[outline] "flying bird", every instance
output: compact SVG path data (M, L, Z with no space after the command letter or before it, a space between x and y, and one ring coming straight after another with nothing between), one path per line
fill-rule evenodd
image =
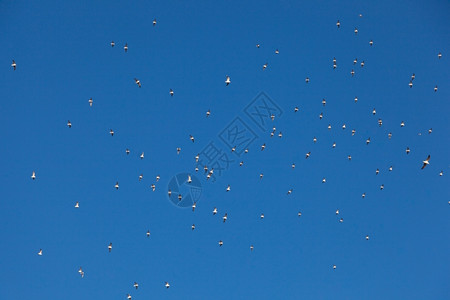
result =
M428 157L423 161L423 165L421 169L424 169L428 164L429 166L430 155L428 155Z
M43 252L43 251L41 248L37 254L40 256L42 256Z
M231 82L230 76L227 75L226 78L225 82L226 84L227 87Z
M170 96L173 96L174 94L173 88L172 90L171 88L169 92Z
M155 25L156 27L157 21L155 18L152 23L154 27Z
M128 50L128 46L127 42L124 46L124 51L127 52Z
M110 130L110 135L113 136L114 136L114 132L111 128Z
M12 62L11 67L12 65L14 72L16 69L16 64L15 60L12 60Z
M92 107L93 103L93 99L91 98L88 100L90 107Z
M108 251L111 252L112 248L112 244L111 242L108 246Z
M141 88L141 83L139 79L135 78L134 77L135 83L139 86L137 87Z
M341 28L340 27L341 24L339 20L338 19L336 24L337 28Z
M72 126L72 122L71 124L70 120L68 120L67 125L70 129Z
M113 47L115 46L115 42L113 41L112 40L110 44L112 48Z
M31 177L32 180L35 180L36 179L36 175L35 171L33 171Z

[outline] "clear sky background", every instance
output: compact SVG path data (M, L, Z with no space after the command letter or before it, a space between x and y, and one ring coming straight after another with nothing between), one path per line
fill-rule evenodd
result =
M0 299L125 299L128 292L135 299L449 299L450 162L449 149L450 30L448 1L144 1L1 1L0 6L0 152ZM219 134L263 90L284 112L269 125L276 127L275 137L261 130L243 158L237 158L213 184L198 172L204 190L195 211L175 207L167 198L167 185L174 174L194 171L196 155L212 140L234 156L218 139ZM430 153L430 165L421 171L422 162ZM13 59L18 63L16 72L10 66ZM82 278L77 271L81 265L86 275ZM225 86L226 74L231 77L231 85ZM135 84L134 78L141 79L142 89ZM414 72L413 88L407 87ZM333 70L333 57L337 58L337 68ZM36 180L29 178L35 170Z

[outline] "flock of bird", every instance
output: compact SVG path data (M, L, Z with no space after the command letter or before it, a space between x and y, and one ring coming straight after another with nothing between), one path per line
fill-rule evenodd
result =
M206 164L203 168L207 180L210 179L215 170ZM429 154L419 165L418 161L418 168L423 169L430 165L431 157ZM231 76L225 75L224 83L227 88L231 85ZM413 89L413 82L416 74L412 74L408 86ZM113 250L113 244L112 242L105 246L110 254ZM221 218L224 224L228 219L228 214L226 211ZM332 61L332 68L337 69L337 60L335 56ZM14 71L17 71L17 65L15 60L12 60L11 66ZM138 78L134 78L135 83L140 89L142 86L141 82ZM85 274L81 266L78 270L79 275L83 278ZM36 171L32 171L31 177L32 181L37 179ZM214 207L211 214L215 215L218 214L218 207ZM185 181L190 184L193 178L189 174ZM268 69L268 64L266 61L262 66L262 70ZM116 190L120 189L118 180L113 186ZM170 285L169 281L164 281L164 287L168 289ZM128 45L126 42L123 47L125 54L128 50ZM94 102L91 97L88 101L89 106L92 107ZM68 119L66 127L71 128L73 124ZM276 131L275 126L269 136L274 137ZM189 134L189 141L195 142L195 137ZM231 191L231 185L226 185L225 192ZM43 256L43 249L39 249L37 253L39 256ZM221 247L224 245L224 241L218 240L218 246ZM366 145L371 144L371 138L367 136ZM341 28L341 24L339 20L335 23L337 28ZM308 159L311 155L311 152L307 152L304 159ZM78 200L74 206L77 209L81 208ZM200 158L200 154L195 155L195 161L198 162ZM139 285L136 281L132 286L137 290ZM382 126L383 122L382 119L378 119L378 126ZM265 150L266 145L265 143L260 146L261 151ZM168 93L173 98L174 92L171 88ZM114 130L110 128L109 133L114 138ZM211 116L211 110L206 111L206 117ZM410 152L410 148L406 147L405 151L407 156ZM150 187L154 192L156 187L155 182ZM368 42L371 48L374 44L373 39ZM294 107L293 112L296 113L299 111L299 107ZM310 78L306 76L305 81L307 85L310 81ZM402 120L399 127L404 127L406 123ZM176 152L180 155L181 148L177 146ZM442 54L438 52L437 56L438 60L442 58ZM326 99L322 99L322 105L326 107ZM376 116L377 112L374 107L371 113ZM356 130L352 128L351 132L352 136L356 134ZM130 150L126 147L125 154L130 155ZM195 201L192 205L192 212L196 209ZM361 68L365 66L365 61L360 61ZM358 64L358 59L354 58L353 65ZM319 119L322 120L324 112L320 112ZM293 192L293 189L289 189L286 194L289 195ZM351 76L354 76L355 72L352 68L350 72ZM143 180L143 174L139 174L139 181ZM110 46L115 48L115 42L111 41ZM358 35L358 29L356 27L353 34ZM144 152L142 152L139 157L144 160ZM150 238L150 230L148 230L145 235ZM293 169L297 166L293 162L290 167ZM277 137L282 138L282 133L280 130ZM260 173L258 178L263 179L264 174ZM254 251L254 246L250 244L250 251ZM132 296L128 293L126 298L131 300ZM346 130L347 126L343 123L342 130ZM337 217L340 213L339 208L335 212ZM264 213L261 212L260 219L264 219ZM157 23L155 18L152 23L155 27ZM168 196L172 198L172 193L169 189ZM354 97L354 103L358 102L358 97ZM274 53L278 55L280 52L277 48ZM321 183L326 183L326 179L324 176ZM191 229L195 231L195 224L192 224ZM332 148L336 148L336 142L333 142ZM379 187L382 191L384 188L384 183ZM156 183L161 179L157 174ZM388 139L392 137L392 133L388 133ZM317 143L317 138L313 137L313 142ZM393 171L393 166L389 166L389 171ZM365 240L369 240L369 235L365 235ZM378 175L380 170L376 169L375 174ZM434 92L437 92L437 84L434 88ZM328 124L328 130L331 130L331 124ZM181 200L182 196L178 194L178 200ZM339 218L339 222L343 223L343 218ZM337 265L332 265L332 269L336 269ZM234 146L230 151L233 152L236 150ZM440 171L439 176L443 176L443 171ZM351 160L352 156L348 155L347 159ZM433 133L430 127L428 134ZM255 46L260 49L260 43ZM243 166L243 160L238 165ZM363 193L361 198L365 198L365 193ZM301 212L298 212L298 217L301 217ZM245 153L248 153L249 149L245 149ZM194 171L199 171L197 166ZM273 121L275 116L271 116Z

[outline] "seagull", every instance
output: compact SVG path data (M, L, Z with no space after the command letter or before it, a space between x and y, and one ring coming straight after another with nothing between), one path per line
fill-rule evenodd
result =
M213 215L216 215L218 211L216 207L214 207L213 211Z
M365 63L363 60L361 63L361 67L364 67Z
M346 129L346 125L344 124L343 123L342 129L345 130Z
M155 184L151 184L151 186L150 186L153 192L154 192L156 188Z
M335 148L336 146L336 142L334 142L332 146L332 148Z
M93 103L93 99L91 98L88 100L90 107L92 107Z
M262 179L264 175L262 174L264 173L260 173L260 179Z
M154 27L155 25L156 27L157 22L155 18L152 23Z
M291 166L293 170L295 167L295 163L291 163L293 164Z
M278 135L279 138L283 137L282 136L282 132L280 131Z
M410 148L408 146L406 149L406 154L409 154L410 152Z
M230 185L228 185L226 189L226 192L230 191L231 189Z
M225 215L223 217L223 223L225 223L227 219L227 213L225 213Z
M391 139L392 135L391 131L388 135L388 138Z
M150 231L148 230L146 234L147 237L150 237Z
M250 247L251 252L252 251L253 251L254 248L252 244Z
M317 142L317 138L315 136L313 139L314 144L315 143Z
M376 113L376 109L374 108L372 112L373 115L377 114Z
M323 116L323 115L322 111L319 116L319 119L322 120Z
M42 256L43 252L43 251L41 248L38 253L39 256Z
M80 267L78 271L82 278L84 277L84 270L83 272L82 267Z
M180 154L181 148L177 147L177 155Z
M366 141L366 145L368 145L370 142L370 136Z
M143 174L140 174L139 176L139 180L140 182L143 178Z
M438 88L437 84L434 88L434 92L437 92Z
M378 124L380 128L382 125L382 119L378 119Z
M432 129L431 127L428 131L429 135L430 134L432 133Z
M358 99L358 97L355 97L354 100L355 103L357 103Z
M242 166L243 165L243 161L242 160L239 164L239 166Z
M292 193L293 189L289 189L291 190L288 190L287 195L290 195Z
M67 125L70 129L72 126L72 122L71 124L70 120L68 120Z
M194 202L192 206L192 210L194 213L196 206L196 202Z
M140 156L141 161L143 158L144 160L144 152L142 152Z
M364 192L362 195L362 198L365 198L366 194Z
M194 138L191 134L190 136L190 140L194 143Z
M338 19L336 24L337 28L340 28L340 22Z
M259 48L260 48L260 44L256 44L256 47Z
M265 70L267 68L268 64L267 61L263 66L263 70Z
M443 176L443 170L441 170L439 174L439 176Z
M358 33L358 29L355 27L354 31L355 35Z
M380 190L383 190L384 189L384 185L383 183L380 187Z
M141 88L141 84L139 79L135 78L134 77L135 83L139 86L137 87Z
M354 76L355 72L352 68L351 72L352 78Z
M132 300L132 296L129 294L127 294L127 300Z
M379 169L377 167L376 171L376 175L380 174L379 173Z
M438 59L441 59L442 55L439 51L438 55Z
M169 92L170 96L173 96L174 94L174 92L171 88Z
M108 251L111 252L112 248L112 244L111 242L108 246Z
M356 130L354 129L352 129L352 136L354 136L356 132Z
M168 289L170 286L171 285L167 282L165 282L165 287Z
M354 66L357 62L357 58L355 58L353 62Z
M342 223L343 223L344 219L342 218L340 218L339 222Z
M351 155L348 155L348 159L350 162L351 159Z
M261 213L260 218L263 219L264 219L264 215L265 214Z
M263 151L265 148L265 142L261 147L261 151Z
M337 209L335 213L337 214L335 215L339 215L339 209Z
M322 183L325 183L326 182L326 178L325 177L322 179Z
M308 83L309 83L310 80L309 77L306 77L305 82Z
M195 228L195 224L192 224L191 229L194 230Z
M328 130L331 130L331 124L328 125Z
M111 41L110 45L111 43L111 47L114 47L115 46L115 42L113 41Z
M12 62L11 67L12 65L14 72L16 69L16 64L15 60L12 60Z
M114 134L114 132L111 128L110 131L111 136L115 135Z
M412 88L413 86L412 79L409 83L409 87Z
M297 107L295 107L294 110L294 112L298 112L299 108Z
M79 208L79 202L78 201L76 202L74 207L77 208Z
M131 154L130 153L130 150L128 148L125 150L127 155Z
M306 157L306 159L310 156L311 152L308 152L306 155L305 159Z
M127 42L124 47L124 51L127 52L128 51L128 47Z
M209 117L211 112L210 111L209 109L206 113L206 117Z
M428 164L429 166L430 155L427 156L429 157L425 158L427 159L423 161L423 165L421 169L424 169Z
M226 79L225 81L227 87L231 82L230 78L227 74Z
M336 265L333 265L333 269L336 269Z
M402 120L400 126L403 127L405 126L405 124Z
M219 242L219 246L222 246L223 245L223 241L221 239Z
M298 212L298 217L301 217L302 213L300 212Z
M370 40L369 43L370 46L374 45L373 44L373 40Z
M277 48L275 51L275 54L279 54L279 50Z
M326 99L323 99L322 101L322 105L325 106L326 104Z
M389 169L389 171L392 171L393 170L393 166L390 166Z
M119 184L120 183L116 182L115 187L118 191L119 188Z
M32 180L35 180L36 178L35 170L34 172L33 170L31 177Z

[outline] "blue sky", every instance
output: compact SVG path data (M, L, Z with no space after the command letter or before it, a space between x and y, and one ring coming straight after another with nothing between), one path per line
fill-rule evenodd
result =
M1 142L0 229L1 248L0 299L125 299L128 293L135 299L448 299L449 295L449 149L450 28L447 15L450 5L447 1L248 1L94 1L0 1L0 110ZM202 194L195 209L175 207L167 197L167 185L174 175L190 171L202 183ZM216 181L206 180L202 169L195 174L195 156L213 140L233 161L221 175L215 170ZM238 158L218 137L239 116L257 136L245 154ZM262 91L283 111L262 130L243 111ZM420 167L429 154L431 164L421 171ZM232 78L229 86L224 85L227 74ZM270 137L271 126L276 127L275 137ZM141 80L142 89L135 84L134 78ZM12 59L18 64L15 72L11 66ZM414 72L413 88L407 87ZM83 267L84 279L77 271ZM338 66L333 71L333 56ZM29 178L35 170L36 180ZM226 212L229 220L221 221Z

